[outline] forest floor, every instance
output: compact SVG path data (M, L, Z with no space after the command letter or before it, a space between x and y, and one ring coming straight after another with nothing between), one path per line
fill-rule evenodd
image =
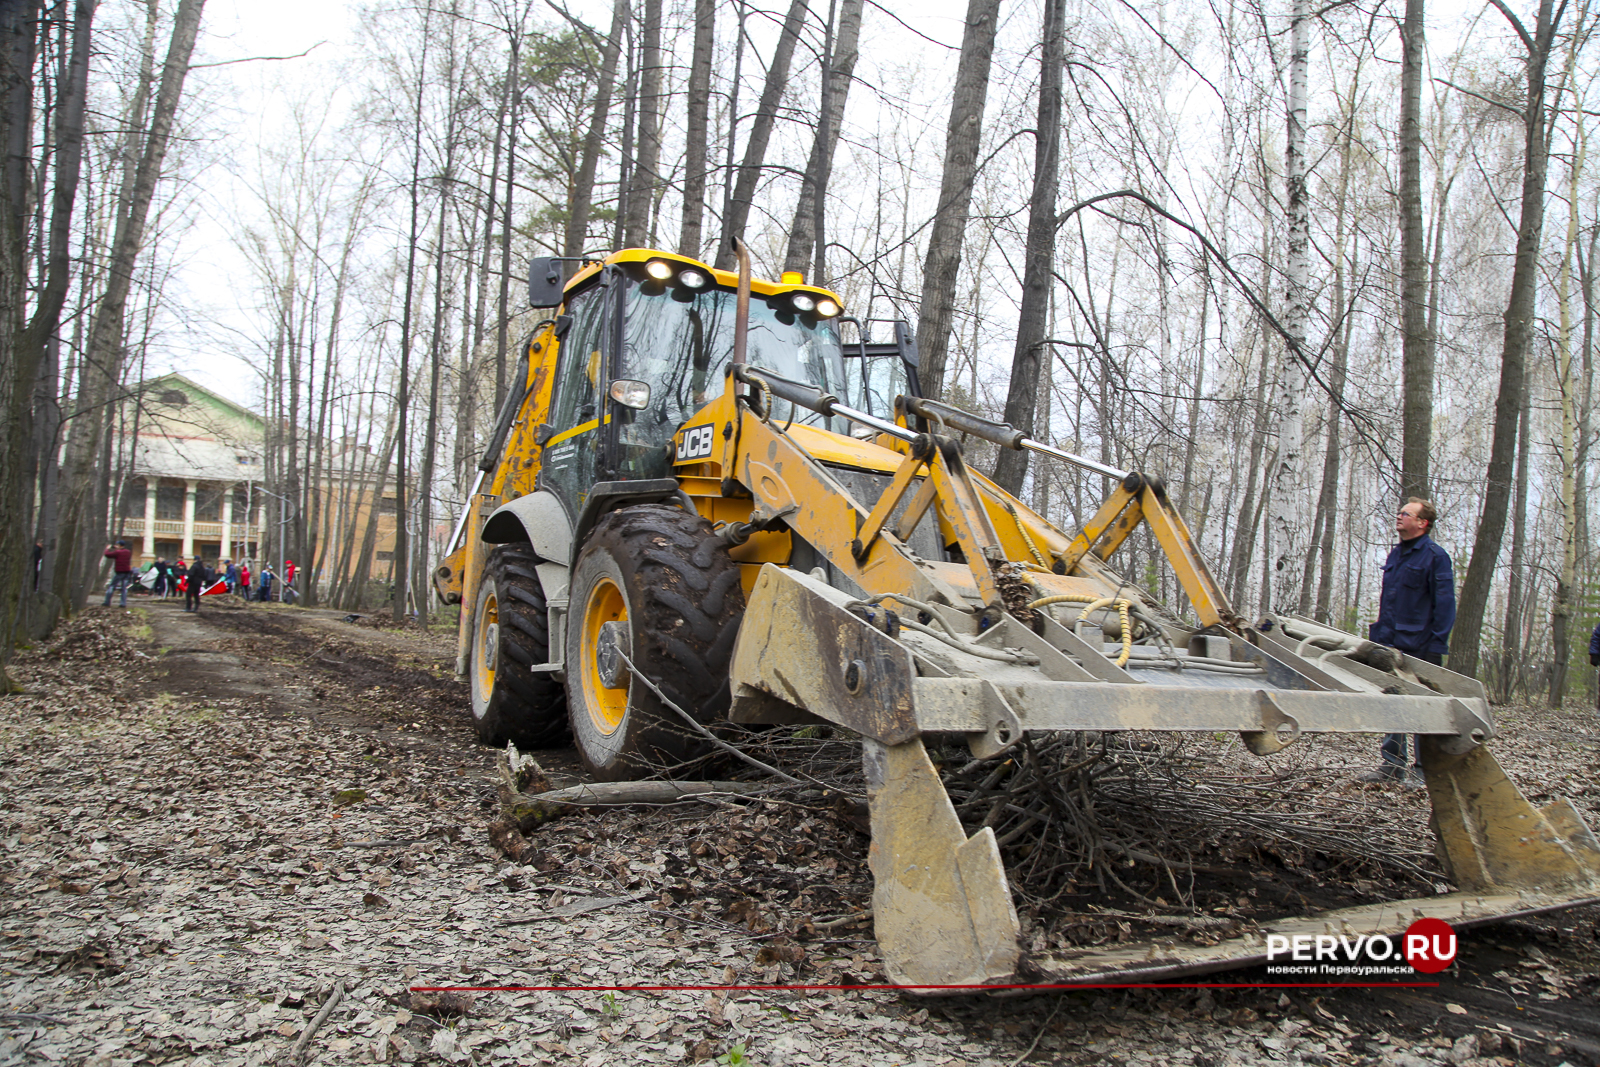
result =
M865 835L848 806L772 799L584 812L533 829L517 863L492 844L498 753L475 742L463 684L453 678L454 635L347 622L341 612L210 602L198 616L141 597L133 612L90 607L12 665L25 691L0 703L0 1064L284 1064L309 1026L304 1062L856 1064L1015 1064L1460 1063L1600 1064L1600 908L1590 907L1463 932L1459 959L1434 988L1277 991L1260 970L1208 976L1239 988L1170 988L920 999L888 991L539 992L418 995L412 986L855 983L882 981L869 926L851 919L870 904ZM1496 752L1530 796L1570 795L1592 825L1600 825L1600 733L1594 712L1504 709ZM1375 746L1364 737L1314 749L1327 788L1426 817L1418 794L1350 783ZM556 787L579 779L572 752L538 754ZM313 1023L337 984L345 991L319 1027Z

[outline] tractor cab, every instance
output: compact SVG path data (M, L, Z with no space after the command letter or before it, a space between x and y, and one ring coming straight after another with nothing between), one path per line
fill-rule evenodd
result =
M558 294L559 260L535 260L529 275L533 300L560 300L567 325L557 360L543 467L546 483L577 509L587 488L599 481L657 479L672 476L669 445L682 425L725 389L727 365L734 359L738 277L687 257L632 248L585 267ZM786 274L780 283L752 279L746 348L748 364L832 394L848 405L893 419L893 397L915 391L915 346L905 322L890 323L894 341L872 343L865 324L843 315L840 298L829 290L803 284L798 274ZM779 402L775 415L843 435L852 432L848 421Z

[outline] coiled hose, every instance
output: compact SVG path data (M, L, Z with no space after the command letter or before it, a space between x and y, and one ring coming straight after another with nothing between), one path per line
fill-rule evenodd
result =
M1096 610L1110 606L1117 608L1121 624L1122 638L1122 652L1115 662L1118 667L1124 667L1132 656L1133 643L1131 630L1130 601L1126 598L1108 597L1097 597L1086 594L1059 594L1038 599L1026 605L1032 610L1058 603L1083 603L1087 604L1074 623L1074 629Z

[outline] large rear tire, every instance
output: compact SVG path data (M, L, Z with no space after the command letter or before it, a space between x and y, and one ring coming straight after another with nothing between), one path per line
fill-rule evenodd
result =
M707 521L671 506L641 505L613 511L594 528L572 572L566 650L568 707L573 737L582 759L598 779L619 780L671 773L674 767L705 753L712 745L632 674L616 651L620 649L637 669L698 722L708 725L724 716L729 702L728 666L745 604L739 568Z
M549 673L529 669L548 662L548 620L546 599L535 568L539 558L526 542L498 546L489 553L476 598L471 668L472 708L477 734L484 743L501 747L509 740L524 748L550 747L564 739L566 732L565 691Z

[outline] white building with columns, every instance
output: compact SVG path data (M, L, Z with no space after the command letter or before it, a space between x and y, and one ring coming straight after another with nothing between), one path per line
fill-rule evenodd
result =
M260 490L265 421L246 408L175 373L142 382L134 397L137 410L124 417L124 454L131 462L131 491L126 494L118 524L119 533L135 550L135 562L201 558L214 565L219 559L255 562L269 498Z

